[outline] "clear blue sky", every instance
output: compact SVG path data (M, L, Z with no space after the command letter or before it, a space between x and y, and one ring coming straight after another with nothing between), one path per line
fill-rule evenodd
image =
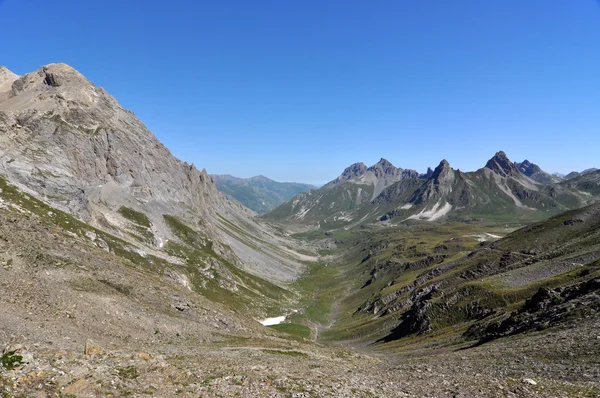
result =
M0 0L1 63L20 75L52 62L67 62L116 97L124 107L133 110L176 156L212 173L227 173L242 177L262 174L277 180L323 183L336 177L346 166L359 160L371 165L383 157L400 167L424 171L446 157L453 167L466 171L480 168L497 150L504 149L512 160L529 159L549 171L565 172L600 166L600 4L595 0L437 0L407 1L309 0L238 1L33 0Z

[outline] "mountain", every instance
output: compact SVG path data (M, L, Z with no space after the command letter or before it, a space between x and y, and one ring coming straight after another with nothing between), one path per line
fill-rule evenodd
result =
M590 169L589 171L583 172L576 176L572 176L564 181L561 182L560 185L568 189L572 189L580 191L591 197L595 197L600 195L600 170L596 169Z
M176 242L181 241L175 220L186 220L222 259L255 274L289 280L299 274L303 267L290 253L274 248L281 242L273 241L275 245L258 250L248 242L247 236L233 228L243 224L246 233L269 240L275 236L268 226L255 222L252 212L219 192L213 180L206 171L176 159L134 115L120 106L118 102L103 89L94 85L72 67L64 64L50 64L36 71L19 77L3 68L0 73L0 172L16 187L41 199L52 206L71 214L92 226L123 237L147 251L156 251L167 259Z
M575 178L576 177L585 175L591 173L597 172L600 169L594 168L590 168L582 171L581 172L573 171L565 176L564 178L567 179Z
M301 194L263 216L272 221L301 223L326 229L345 228L382 221L404 222L413 221L433 221L449 218L459 220L515 220L530 221L543 219L559 212L579 207L596 199L597 194L591 194L578 186L555 182L539 183L523 173L522 169L539 179L546 175L529 162L512 163L503 151L498 151L481 169L471 172L455 171L445 159L431 172L421 176L414 172L387 173L401 177L386 179L387 183L379 193L374 189L382 179L374 180L360 164L356 164L345 170L342 175L322 188L308 194Z
M299 183L287 182L277 182L261 175L249 178L239 178L229 175L210 175L214 180L217 187L220 191L232 197L249 209L253 210L260 214L272 209L302 192L317 188L311 185Z
M319 224L323 222L337 223L338 219L342 222L347 219L347 214L369 202L379 195L389 186L399 181L419 178L419 173L414 170L398 168L382 157L379 162L367 168L363 162L356 163L346 168L342 174L319 189L300 194L264 215L264 219L273 220L285 219L292 222Z
M521 173L535 181L542 184L547 184L559 182L563 179L559 176L550 174L544 171L537 165L532 163L527 160L522 161L524 162L519 163L515 162L515 166L518 168Z
M367 168L362 162L356 163L345 169L339 177L325 185L323 188L331 188L346 183L352 183L358 185L365 185L373 187L373 198L380 194L383 189L397 181L407 178L417 178L419 175L415 170L398 168L382 157L379 162Z

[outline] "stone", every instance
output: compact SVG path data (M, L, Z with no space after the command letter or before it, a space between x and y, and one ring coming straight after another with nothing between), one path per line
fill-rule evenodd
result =
M523 378L522 381L523 383L531 385L535 385L534 386L538 384L536 381L530 378Z
M88 339L89 340L86 340L84 353L89 356L98 355L103 355L105 350L101 347L95 344L92 340Z
M73 395L78 396L83 393L90 388L90 384L85 380L83 379L78 379L72 383L67 386L64 391L67 395Z

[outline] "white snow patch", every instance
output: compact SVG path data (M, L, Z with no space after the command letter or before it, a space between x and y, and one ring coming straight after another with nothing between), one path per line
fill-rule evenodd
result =
M286 317L285 315L276 317L268 318L258 322L265 326L277 325L285 321Z
M302 206L300 210L294 217L294 218L299 219L304 219L304 218L310 209L311 208L307 208L303 206Z
M500 236L488 233L479 233L481 234L466 235L466 237L472 237L476 239L480 242L484 242L489 240L492 239L499 239L502 237Z
M340 220L345 221L352 221L353 219L353 218L350 214L346 214L342 212L340 216L334 216L333 222L334 221Z
M406 210L412 208L414 204L408 203L400 207L400 209Z
M448 213L452 209L452 205L446 202L440 207L441 200L439 201L429 210L423 209L420 213L410 216L405 220L411 219L433 221L442 217Z

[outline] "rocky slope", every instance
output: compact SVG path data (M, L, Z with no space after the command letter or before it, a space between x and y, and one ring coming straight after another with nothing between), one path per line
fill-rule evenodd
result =
M233 301L220 303L202 287L202 278L181 279L187 267L169 263L151 255L138 253L124 241L94 228L4 183L0 192L0 307L0 390L4 396L50 397L59 396L94 397L117 396L260 396L273 397L306 396L363 397L477 396L500 397L593 396L600 393L596 369L597 345L590 337L600 333L598 318L588 316L562 329L553 323L542 336L528 333L501 339L478 347L455 351L466 346L437 338L396 347L385 344L363 353L341 346L317 345L310 340L264 328L252 318L254 304L295 305L279 292L242 307L235 306ZM256 290L247 276L243 279L249 288Z
M277 182L261 175L249 178L240 178L229 175L210 175L214 180L217 187L220 191L232 197L246 207L260 214L270 210L276 207L300 193L308 191L317 187L307 184L288 182Z
M219 192L213 180L206 171L176 159L134 115L120 106L117 101L104 90L94 85L73 68L64 64L52 64L18 78L4 67L0 72L0 172L20 188L98 228L132 239L152 250L162 250L168 240L179 240L163 217L170 214L185 220L212 242L215 251L238 266L257 274L287 280L296 277L303 267L289 250L255 249L234 227L241 227L252 235L286 246L267 225L256 223L252 217L254 213ZM140 234L128 234L126 229L136 229L119 209L130 209L145 216L149 221L144 239L138 239Z

